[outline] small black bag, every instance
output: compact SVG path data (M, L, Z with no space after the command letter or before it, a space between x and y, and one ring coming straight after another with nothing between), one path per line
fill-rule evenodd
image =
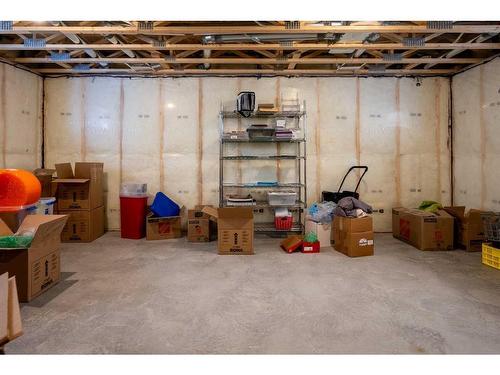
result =
M253 112L255 108L255 93L253 92L240 92L238 95L236 104L237 112L241 114L244 117L250 117Z
M342 180L342 181L337 192L333 192L325 191L322 192L322 200L337 203L344 197L353 197L359 200L359 194L357 191L362 179L368 170L368 166L352 166L348 171ZM363 169L364 171L360 177L354 191L341 191L343 185L346 179L350 172L355 169Z

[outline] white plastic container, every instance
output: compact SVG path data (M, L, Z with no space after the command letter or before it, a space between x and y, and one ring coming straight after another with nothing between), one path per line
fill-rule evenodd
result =
M53 215L54 213L54 207L56 200L56 198L52 197L47 197L45 198L41 198L37 204L33 214L42 215Z
M143 183L123 183L120 187L120 197L136 197L138 198L147 197L147 184Z
M297 198L297 192L291 191L272 191L268 192L268 201L270 205L275 206L288 206L295 205Z

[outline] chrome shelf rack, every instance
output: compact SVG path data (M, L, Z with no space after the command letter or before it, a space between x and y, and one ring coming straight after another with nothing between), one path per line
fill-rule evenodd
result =
M304 212L307 207L306 158L306 104L304 100L299 111L290 111L271 113L261 113L255 112L249 117L244 117L234 111L226 111L222 105L219 114L220 147L219 168L219 207L228 207L227 197L228 192L235 191L242 193L246 191L291 190L297 191L297 201L288 205L271 205L266 201L258 200L252 205L239 205L233 207L252 207L256 213L266 210L273 210L280 207L289 208L294 216L294 221L291 230L280 230L276 229L273 222L254 222L255 233L284 234L291 232L298 233L304 233L303 218ZM277 161L276 168L278 168L278 162L284 160L295 163L295 180L291 182L278 181L274 184L260 184L256 181L249 182L231 181L225 181L224 169L227 162L245 163L246 167L251 168L254 160L263 161ZM287 120L287 129L293 129L299 132L299 138L290 139L276 138L263 138L251 139L227 133L227 121L237 121L242 131L253 119L271 121L282 118ZM288 145L286 153L281 153L280 148L276 146L276 154L266 155L257 155L249 152L249 147L245 147L245 154L241 155L240 144L294 144L293 148ZM228 144L237 144L232 148L238 150L238 155L228 154L227 150Z

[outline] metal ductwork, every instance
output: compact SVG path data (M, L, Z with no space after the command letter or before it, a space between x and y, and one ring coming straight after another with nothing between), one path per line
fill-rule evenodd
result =
M245 34L223 35L208 35L203 37L203 42L208 44L211 43L238 42L252 42L277 41L275 42L284 41L307 40L312 40L316 41L321 39L320 34L283 34L277 33L275 34Z

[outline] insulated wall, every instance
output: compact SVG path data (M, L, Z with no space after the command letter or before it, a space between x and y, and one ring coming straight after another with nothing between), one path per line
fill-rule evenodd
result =
M37 75L4 63L0 63L0 168L15 168L31 170L41 166L42 122L43 79Z
M490 62L479 66L453 77L452 82L453 104L453 114L454 194L454 204L459 205L464 205L469 208L474 208L500 211L500 59L498 58Z
M219 169L219 111L222 105L228 110L234 110L236 95L241 91L255 91L257 103L276 103L295 96L306 103L307 119L307 187L309 204L319 200L322 190L336 190L343 175L351 165L364 164L370 168L360 188L361 198L383 212L375 212L375 230L391 231L391 207L401 205L415 207L422 199L433 199L448 204L450 200L450 154L448 144L448 115L449 81L444 78L426 78L418 87L415 80L408 78L136 78L47 78L45 82L46 166L51 168L56 162L84 160L105 162L108 229L119 228L119 184L128 181L147 182L150 194L161 190L188 209L198 203L218 205ZM293 167L286 161L232 161L226 164L225 179L231 181L280 180L293 181ZM229 150L240 155L253 152L265 155L287 152L286 145L249 150L246 144ZM227 122L228 127L244 130L250 121L233 119ZM355 181L348 179L345 188L352 188Z

